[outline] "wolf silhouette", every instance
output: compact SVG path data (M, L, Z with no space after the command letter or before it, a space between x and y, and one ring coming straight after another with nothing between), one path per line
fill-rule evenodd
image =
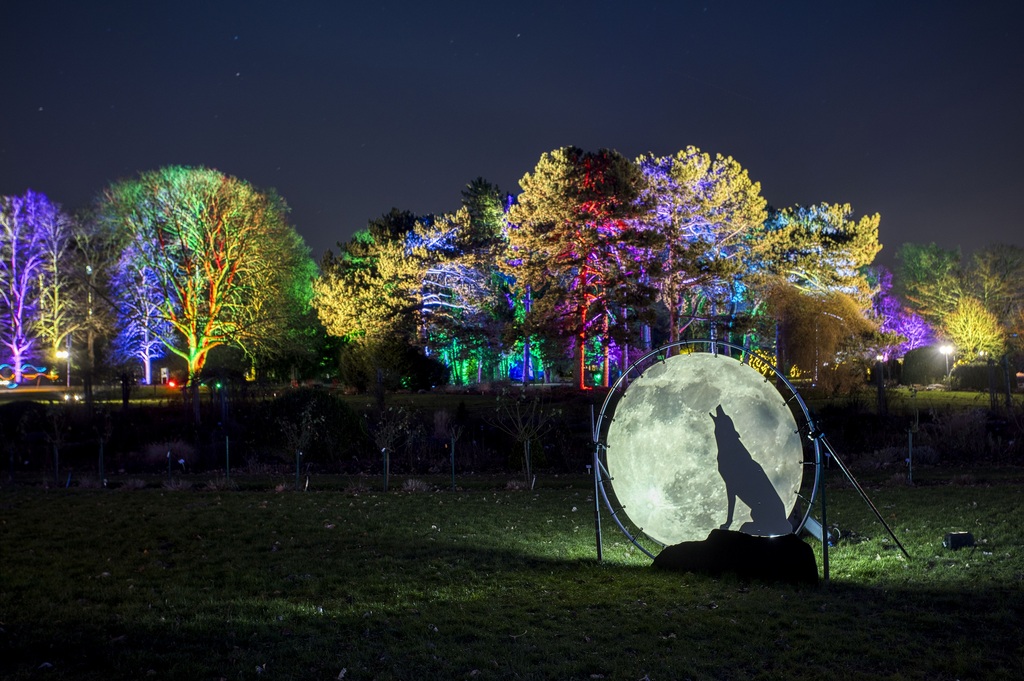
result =
M726 486L728 509L727 519L719 529L728 530L733 523L736 499L740 499L751 509L751 519L740 527L741 532L758 536L772 536L792 533L792 527L786 516L784 504L761 465L755 461L742 442L731 418L719 403L715 413L711 413L717 445L718 470Z

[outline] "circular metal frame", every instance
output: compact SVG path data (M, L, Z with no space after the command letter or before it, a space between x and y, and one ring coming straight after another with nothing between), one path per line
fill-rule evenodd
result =
M613 504L614 491L608 471L606 455L608 427L614 419L614 410L631 381L656 362L664 361L674 351L709 352L717 356L721 351L736 352L738 356L726 355L749 366L752 359L757 361L767 382L772 375L789 393L788 397L783 393L784 402L793 410L798 430L804 434L812 444L814 460L808 461L804 455L804 466L813 467L813 477L808 491L806 468L800 490L797 494L798 502L803 502L799 523L793 530L798 534L807 521L817 497L822 480L823 456L822 449L807 406L792 383L770 362L761 355L742 346L718 340L702 339L670 343L647 353L628 367L609 389L593 427L593 440L595 447L595 492L600 498L595 497L595 512L602 500L619 529L630 542L652 559L656 556L639 540L644 528L628 529L622 519L623 507ZM597 513L599 551L600 555L600 519ZM649 541L663 547L655 538L643 535Z

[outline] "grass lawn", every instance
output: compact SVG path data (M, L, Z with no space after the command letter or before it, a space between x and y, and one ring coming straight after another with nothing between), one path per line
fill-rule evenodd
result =
M1024 678L1024 490L1024 471L966 471L921 471L922 485L868 485L871 497L913 556L906 561L854 491L837 480L829 488L829 519L843 529L844 539L831 552L832 582L812 588L654 571L605 518L605 562L595 561L591 482L585 478L546 479L537 491L511 491L482 485L456 492L353 492L337 480L329 490L275 492L272 485L243 484L243 491L171 491L163 489L58 490L8 485L0 489L0 673L3 679L333 679L1015 679ZM951 552L940 545L946 531L972 531L978 547Z

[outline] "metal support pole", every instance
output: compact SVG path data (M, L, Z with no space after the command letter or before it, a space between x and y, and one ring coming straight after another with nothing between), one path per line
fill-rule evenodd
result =
M596 542L597 558L599 562L603 561L603 544L600 511L600 501L599 478L600 463L599 456L599 445L595 443L592 472L594 489L594 511Z
M594 507L595 533L597 556L599 562L603 561L603 543L600 514L600 496L599 477L600 463L599 450L600 446L599 441L599 435L596 431L594 407L591 404L590 413L592 438L593 436L594 451L592 463L592 469L594 493Z
M830 534L827 522L826 485L823 478L819 490L820 499L821 519L822 564L823 580L827 583L830 579L829 538ZM818 451L818 443L816 442L815 447Z
M849 481L883 526L906 558L911 559L910 555L896 536L893 531L857 480L852 475L822 434L820 438L822 443L826 448L831 456Z

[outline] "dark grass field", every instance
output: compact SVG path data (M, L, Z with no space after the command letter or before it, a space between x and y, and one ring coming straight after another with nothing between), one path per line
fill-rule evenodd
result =
M874 502L912 555L906 561L858 495L841 480L829 478L829 517L844 533L831 552L831 582L810 588L658 571L605 520L605 561L596 561L591 480L584 478L542 478L536 491L508 491L501 479L469 481L454 493L439 479L433 491L382 493L376 479L329 477L314 479L309 492L278 491L289 479L239 479L239 489L211 491L200 477L165 490L157 477L138 489L46 489L37 485L5 485L0 491L0 677L7 679L767 679L1024 679L1023 470L1002 468L986 470L921 470L915 487L893 482L890 475L864 481ZM972 531L978 546L951 552L941 546L945 532Z

